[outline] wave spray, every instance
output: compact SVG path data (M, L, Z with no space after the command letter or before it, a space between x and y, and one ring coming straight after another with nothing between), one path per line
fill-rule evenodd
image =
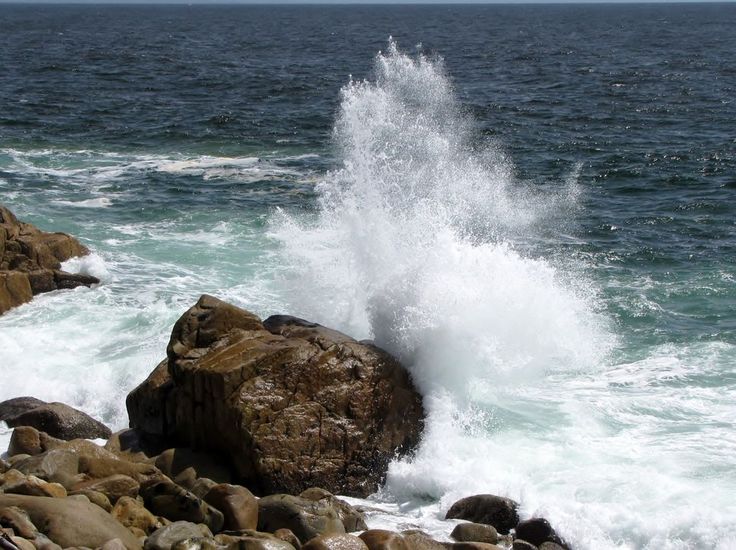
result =
M524 257L513 246L518 239L528 240L538 229L573 208L577 192L574 182L559 186L557 194L542 197L514 178L514 167L499 147L474 145L472 122L463 115L440 59L405 55L390 41L387 52L377 55L374 81L351 81L344 89L334 137L342 165L319 184L320 207L315 215L300 216L279 212L272 218L271 233L282 244L288 275L282 284L290 289L289 306L304 316L372 340L402 358L425 399L429 419L423 443L414 458L393 464L384 491L402 502L420 498L440 499L444 508L456 497L489 490L518 498L527 482L513 477L512 468L498 466L516 461L513 456L498 456L506 433L524 421L523 403L506 403L504 389L560 372L588 370L598 365L609 338L589 296L544 259Z

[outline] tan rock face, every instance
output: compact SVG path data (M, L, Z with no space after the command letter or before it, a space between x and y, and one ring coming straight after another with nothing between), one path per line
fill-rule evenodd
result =
M365 543L369 550L410 550L403 536L397 533L385 530L377 529L372 529L363 532L359 537Z
M100 282L96 278L84 275L69 274L60 270L61 263L73 257L86 255L90 251L70 235L62 233L49 233L41 231L33 225L21 222L6 208L0 205L0 315L8 310L31 300L33 295L63 288L74 288L78 286L89 286Z
M231 457L238 474L248 486L267 494L280 491L297 494L310 487L320 486L334 493L364 496L376 490L384 475L388 464L397 452L409 450L418 442L423 422L422 402L403 367L389 354L374 346L357 342L341 333L291 317L271 317L262 323L255 315L206 295L175 324L167 351L168 359L157 367L149 378L128 396L127 406L132 426L150 434L158 434L199 449L212 451Z
M92 504L68 498L55 498L35 496L0 494L0 508L15 507L24 510L34 526L53 542L64 548L79 546L79 547L98 548L111 539L118 538L128 550L136 550L140 548L138 540L124 527L103 510Z
M258 502L258 530L268 532L272 532L282 529L290 529L302 544L319 535L336 535L345 534L345 529L336 510L326 501L312 501L291 495L277 494L261 498Z

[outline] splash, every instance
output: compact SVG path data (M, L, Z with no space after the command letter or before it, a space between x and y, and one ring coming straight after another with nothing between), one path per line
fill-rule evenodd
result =
M471 120L463 115L441 60L402 54L392 41L387 52L377 55L374 81L352 81L344 88L334 138L342 163L319 184L320 202L317 214L302 217L280 211L272 218L271 235L281 242L290 277L284 280L292 307L303 315L376 342L399 356L409 368L425 399L428 417L426 434L415 458L392 464L384 493L398 503L436 499L445 508L454 497L485 491L504 494L520 499L529 482L526 469L515 470L512 457L501 457L507 434L535 428L548 411L531 402L508 402L511 391L557 374L595 370L612 342L603 320L595 311L593 296L543 257L526 257L516 247L553 223L565 224L565 214L574 211L578 190L574 178L557 186L558 193L543 196L515 178L513 164L497 145L477 146Z
M541 198L515 179L513 165L498 147L474 145L472 123L462 114L441 61L420 55L415 58L402 54L392 41L387 52L376 57L375 81L350 82L342 91L342 103L334 134L343 165L319 184L320 210L311 218L279 212L272 221L272 233L282 244L291 268L292 302L300 312L376 341L403 358L425 395L444 391L464 400L478 380L524 378L559 368L586 368L595 363L606 342L588 297L563 282L561 274L547 261L523 257L514 247L515 238L527 238L555 212L568 211L575 198L574 181L560 187L560 194Z

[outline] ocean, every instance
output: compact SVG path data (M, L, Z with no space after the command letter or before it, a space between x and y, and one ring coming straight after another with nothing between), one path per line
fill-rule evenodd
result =
M1 4L0 9L0 203L45 230L71 232L94 251L66 267L100 277L100 286L47 294L0 317L0 400L22 395L67 402L119 429L126 426L125 397L162 359L173 322L205 292L265 316L288 312L363 338L371 338L403 359L426 400L428 427L415 456L392 463L384 488L368 502L386 511L369 517L369 526L420 527L446 539L450 529L439 520L457 498L486 491L520 500L522 516L543 515L578 549L736 549L736 49L736 4L335 6L134 6Z

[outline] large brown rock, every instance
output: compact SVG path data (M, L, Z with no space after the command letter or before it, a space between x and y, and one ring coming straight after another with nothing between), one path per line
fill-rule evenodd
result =
M98 279L87 275L71 274L60 270L61 263L73 257L89 254L89 250L71 236L63 233L46 233L30 224L21 222L6 208L0 205L0 315L8 310L31 300L33 295L54 290L88 286L99 283Z
M481 494L463 498L453 504L448 511L445 519L462 519L477 523L492 525L500 534L506 534L519 523L518 508L518 503L508 498L487 494Z
M318 488L310 488L300 494L300 497L317 502L324 500L330 504L335 509L343 524L347 533L358 531L363 531L368 529L364 516L361 512L347 502L336 497L324 489Z
M456 525L451 534L451 538L457 541L464 542L479 542L493 544L498 543L498 534L495 528L490 525L475 523L463 523Z
M345 534L345 528L337 512L331 504L325 500L315 502L303 498L285 494L276 494L261 498L258 502L258 530L272 533L280 529L290 529L302 544L319 535L334 535Z
M42 402L34 407L27 407L19 411L16 402L20 399L30 400L35 398L24 397L9 400L11 404L8 408L15 411L13 415L7 414L0 417L9 427L24 426L31 426L56 438L67 440L82 438L88 439L103 438L109 437L112 433L108 427L86 414L63 403L46 403ZM7 403L3 401L0 405L0 410Z
M171 481L165 480L151 480L146 482L141 486L140 493L144 500L146 508L154 514L172 521L186 521L205 525L213 532L219 532L224 524L224 516L220 511L212 507L192 493L177 485Z
M118 456L91 441L84 439L75 439L68 441L55 438L30 426L19 426L14 429L10 440L8 452L9 456L25 454L34 456L52 450L65 450L76 454L82 457L116 460Z
M74 547L98 548L110 540L118 537L128 550L136 550L140 548L138 540L122 525L101 509L93 504L71 498L55 498L35 496L0 494L0 509L8 507L16 507L25 511L34 526L52 541L63 548Z
M258 502L252 493L247 489L241 486L226 484L218 484L208 491L203 498L206 503L223 513L224 519L223 529L232 531L243 530L256 530L258 523Z
M321 536L313 538L302 547L302 550L369 550L365 543L359 537L347 534L341 535Z
M371 529L365 531L359 535L360 539L365 543L369 550L410 550L404 538L401 534L386 530L378 529Z
M360 343L343 334L312 323L285 316L272 317L263 322L253 314L205 295L176 322L167 351L168 359L154 370L150 377L128 396L127 405L132 427L196 448L231 457L238 475L248 487L264 493L285 492L297 494L309 487L320 486L334 493L365 496L376 490L383 478L390 460L397 454L411 449L419 440L423 419L422 403L406 371L391 355L373 345Z

